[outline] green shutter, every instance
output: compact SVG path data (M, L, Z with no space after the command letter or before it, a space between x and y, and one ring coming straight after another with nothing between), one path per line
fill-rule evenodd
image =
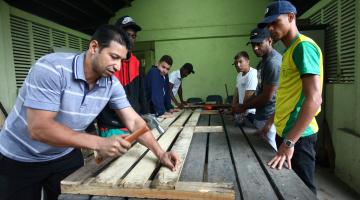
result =
M325 53L324 51L325 61L324 69L325 75L325 81L328 83L354 83L355 77L355 42L356 34L355 23L356 9L355 0L341 0L337 1L335 0L315 14L309 18L312 24L326 24L328 25L325 36Z
M52 51L52 47L58 47L60 48L65 47L73 49L79 52L86 50L89 40L66 32L66 31L61 30L47 26L44 24L40 24L15 15L10 15L11 34L13 49L16 83L17 88L20 88L24 81L32 64L38 59L44 55L49 53Z

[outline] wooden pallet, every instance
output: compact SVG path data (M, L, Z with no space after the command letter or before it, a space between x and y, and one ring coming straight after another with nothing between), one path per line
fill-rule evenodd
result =
M176 151L182 161L181 165L177 171L173 172L166 168L159 165L158 160L154 154L145 147L140 144L136 144L124 155L115 159L107 159L99 165L95 164L93 158L87 160L86 165L69 176L61 182L62 193L104 196L131 197L144 198L167 199L235 199L234 186L232 182L213 182L193 181L185 181L179 180L194 133L223 132L223 126L197 126L199 118L202 112L200 109L192 110L189 109L176 113L173 117L162 120L161 123L166 132L161 135L155 130L151 130L163 149Z
M240 199L248 200L259 199L305 199L312 200L317 198L293 171L286 169L280 170L272 169L266 164L275 154L275 150L264 140L255 135L256 129L249 127L236 127L231 116L222 115L217 111L185 110L171 118L165 119L161 122L167 129L165 134L159 135L154 129L153 133L162 147L167 150L171 149L177 152L183 162L178 172L172 172L166 168L158 166L156 157L144 147L139 144L134 145L126 154L119 158L112 160L108 160L100 165L96 165L91 159L86 165L65 179L62 183L62 192L70 194L83 194L68 197L61 195L61 200L79 199L88 200L131 200L139 198L168 199Z

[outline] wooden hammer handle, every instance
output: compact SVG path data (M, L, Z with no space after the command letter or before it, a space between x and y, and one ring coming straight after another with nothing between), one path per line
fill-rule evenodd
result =
M131 143L133 142L139 137L148 131L149 131L149 128L146 126L142 127L142 128L137 130L131 134L126 137L125 136L125 140ZM97 151L94 152L95 160L96 164L99 164L105 159L97 153Z
M148 131L149 131L149 128L146 126L142 127L142 128L137 130L131 134L129 136L125 137L125 140L131 143L133 142L139 137Z

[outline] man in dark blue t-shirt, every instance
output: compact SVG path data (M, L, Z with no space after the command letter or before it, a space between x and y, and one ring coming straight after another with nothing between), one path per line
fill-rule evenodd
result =
M171 57L168 55L163 55L156 66L152 66L145 78L145 87L146 97L150 107L150 112L155 114L156 116L160 116L165 117L173 112L173 107L171 104L171 100L169 86L169 79L168 74L170 70L171 66L173 62Z

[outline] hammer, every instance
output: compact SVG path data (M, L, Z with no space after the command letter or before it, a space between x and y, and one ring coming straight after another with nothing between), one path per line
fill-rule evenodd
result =
M154 115L148 114L146 114L141 116L147 123L150 128L156 128L160 134L163 134L165 132L163 128L161 127L160 123Z
M149 128L146 126L143 127L135 131L129 135L124 138L124 139L130 143L134 142L135 140L146 132L149 131ZM95 161L98 165L99 164L105 159L96 151L94 151Z
M135 141L135 140L146 132L149 131L149 127L151 129L155 128L160 132L158 133L163 134L164 132L164 130L160 125L157 119L153 116L149 114L145 114L147 115L142 115L142 118L146 121L147 125L135 131L123 139L131 143ZM94 151L95 161L98 165L99 164L105 159L100 155L99 155L97 151Z

